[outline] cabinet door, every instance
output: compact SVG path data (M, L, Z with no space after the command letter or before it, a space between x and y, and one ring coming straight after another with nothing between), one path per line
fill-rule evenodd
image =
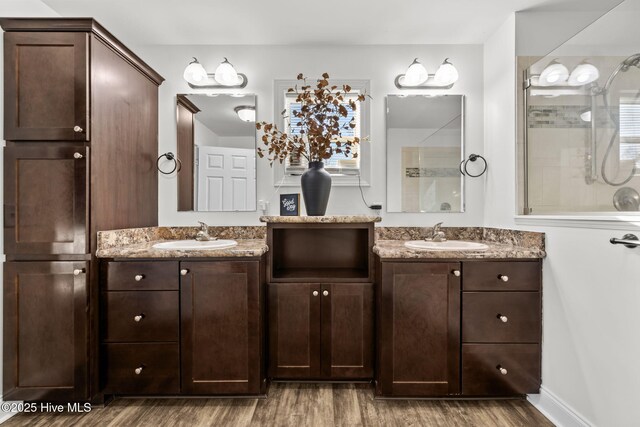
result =
M4 264L4 317L3 400L83 400L88 398L87 383L87 356L88 342L87 317L88 303L87 294L88 262L9 262Z
M379 375L377 387L378 394L393 396L439 396L459 394L460 310L460 278L452 273L461 268L459 263L382 263L382 271L379 298L380 309L379 328Z
M88 72L87 58L88 44L88 34L79 32L7 32L4 39L5 107L4 136L5 140L58 141L88 140L89 133L87 76Z
M322 286L322 366L323 376L328 379L371 379L373 375L373 354L374 350L373 335L374 316L373 307L374 291L372 283L335 283Z
M181 262L181 271L182 388L184 393L199 394L259 394L261 387L261 348L262 332L260 293L259 262L212 261L208 262Z
M278 379L315 379L321 377L320 360L321 330L321 288L319 284L301 283L278 283L269 285L268 296L269 330L269 376Z
M84 254L89 252L86 226L87 222L87 163L88 149L78 144L26 143L22 144L9 144L4 151L5 164L4 187L5 195L4 218L4 231L5 251L7 255L27 254L31 256L37 255Z

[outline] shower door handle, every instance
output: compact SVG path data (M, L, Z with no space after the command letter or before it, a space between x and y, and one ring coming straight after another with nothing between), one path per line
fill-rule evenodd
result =
M640 246L640 241L636 235L632 234L625 234L622 238L622 239L615 238L611 238L610 241L611 244L621 244L628 248L634 248Z

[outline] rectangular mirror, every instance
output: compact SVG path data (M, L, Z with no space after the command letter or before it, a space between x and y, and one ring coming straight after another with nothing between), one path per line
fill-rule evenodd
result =
M178 175L178 211L256 211L256 131L255 126L256 96L252 94L235 95L225 94L177 94L177 155L183 165Z
M387 95L387 212L464 212L463 186L464 182L459 166L464 154L464 95L427 96L423 95Z

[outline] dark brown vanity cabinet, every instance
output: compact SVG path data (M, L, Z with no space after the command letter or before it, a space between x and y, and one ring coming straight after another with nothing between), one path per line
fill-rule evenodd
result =
M383 396L406 397L451 396L459 395L468 397L511 396L538 392L540 386L541 334L541 260L473 260L457 262L439 262L435 260L403 261L382 259L378 263L377 305L378 309L377 346L378 359L376 393Z
M269 328L269 377L276 379L351 380L373 379L374 353L374 291L372 267L373 223L290 223L268 222L267 227L267 243L270 249L267 255L267 264Z
M460 393L459 371L460 331L460 263L434 262L381 262L380 267L377 301L379 313L378 318L378 378L375 391L378 395L415 397L456 395Z
M98 395L98 270L95 256L97 231L157 225L157 185L158 87L164 79L94 20L82 18L1 18L0 23L4 31L4 137L7 142L4 151L4 246L7 259L5 285L3 399L88 401Z
M109 261L102 265L103 286L101 296L102 318L103 390L104 394L131 395L254 395L264 393L266 387L263 351L264 347L262 262L257 259L238 261L221 260L209 261Z

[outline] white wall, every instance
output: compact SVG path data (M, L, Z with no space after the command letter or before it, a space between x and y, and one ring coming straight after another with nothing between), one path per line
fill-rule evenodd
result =
M292 79L301 71L314 80L325 70L334 78L371 79L371 118L372 170L371 187L363 188L368 204L381 202L386 210L386 192L385 95L401 93L393 84L394 76L404 72L413 58L419 57L432 73L446 56L450 58L460 72L460 80L448 94L465 94L466 152L483 152L483 106L482 45L404 45L397 46L145 46L138 48L137 53L167 79L160 88L160 106L159 153L176 150L175 94L195 92L182 79L183 70L192 56L198 57L207 70L213 71L224 55L240 70L248 76L249 83L244 92L257 94L257 120L274 121L273 103L274 79ZM176 177L164 177L160 177L160 224L165 225L193 225L197 219L213 225L258 224L259 212L236 213L176 212ZM393 214L383 213L385 225L429 225L442 220L447 225L479 225L483 219L483 179L467 179L466 196L467 212L454 214ZM333 187L327 214L351 214L374 213L363 205L358 187ZM271 212L275 213L277 209L273 173L265 159L259 159L257 171L258 199L271 201ZM300 192L299 187L281 189L285 192Z
M485 79L485 152L490 163L485 189L484 222L486 226L527 229L546 232L547 256L543 269L543 391L540 397L531 398L540 408L562 425L637 426L640 419L639 391L640 377L640 251L611 245L607 239L630 232L640 233L633 224L611 226L589 223L593 228L558 221L533 225L514 219L516 202L515 147L515 20L512 15L486 42L484 53Z
M197 119L197 114L194 123L194 144L202 146L218 146L220 137L203 123Z

